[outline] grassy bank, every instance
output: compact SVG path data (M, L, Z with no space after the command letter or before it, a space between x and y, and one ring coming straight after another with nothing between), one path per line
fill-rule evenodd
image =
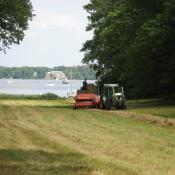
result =
M40 100L44 100L42 99L47 100L52 100L65 99L65 98L57 96L56 94L52 93L44 93L46 94L38 95L21 95L5 94L0 94L0 99L5 99L10 100L8 99L20 100L18 99L23 100L27 99L30 100L37 100L35 99Z
M171 100L159 99L148 99L146 100L132 100L128 101L128 107L129 107L128 111L135 112L142 114L150 114L152 115L161 117L166 118L174 118L175 120L175 101Z
M164 126L157 124L152 124L128 117L123 117L127 113L120 111L82 110L73 110L72 105L64 100L28 100L0 99L0 175L21 175L25 174L32 175L46 175L51 174L68 175L150 175L154 174L159 175L174 175L175 169L174 163L175 161L175 126ZM141 114L139 111L132 105L128 112Z

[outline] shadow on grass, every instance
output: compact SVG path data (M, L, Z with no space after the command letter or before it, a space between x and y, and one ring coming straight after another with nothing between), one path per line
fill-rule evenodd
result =
M0 150L0 175L22 175L26 174L27 175L57 175L55 174L64 175L77 175L81 174L86 175L91 174L91 168L87 165L86 158L84 155L77 153L72 152L54 153L46 152L38 150L38 151L31 150L29 151L25 150L21 150L3 149L4 150Z
M74 105L59 105L47 106L37 105L33 107L42 108L48 108L53 109L51 108L60 109L74 109ZM25 106L28 107L30 106Z
M0 108L4 108L3 109L7 108L8 110L9 107L16 108L20 108L24 107L29 108L36 108L51 109L74 109L74 104L66 105L68 104L64 105L58 105L60 104L56 105L51 105L53 106L45 105L27 105L26 104L18 106L14 105L0 105Z
M171 100L163 99L146 99L144 100L130 100L126 103L128 103L128 108L131 109L144 108L159 107L169 107L173 106L171 107L175 106L175 101Z

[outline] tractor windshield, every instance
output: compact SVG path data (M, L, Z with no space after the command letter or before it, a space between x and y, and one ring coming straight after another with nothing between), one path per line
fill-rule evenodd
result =
M120 89L117 85L115 88L115 93L120 93Z
M105 88L103 93L104 93L105 96L112 96L114 92L113 93L113 88L109 87L107 88Z

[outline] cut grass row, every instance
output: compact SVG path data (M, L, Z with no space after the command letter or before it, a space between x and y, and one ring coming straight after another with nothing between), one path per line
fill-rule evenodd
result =
M175 169L174 163L175 161L175 127L164 127L160 125L151 124L130 118L123 117L122 112L112 111L90 110L73 110L71 104L63 100L0 100L0 174L7 175L11 174L16 175L28 174L33 175L51 174L68 175L132 175L148 175L152 174L161 175L174 175Z

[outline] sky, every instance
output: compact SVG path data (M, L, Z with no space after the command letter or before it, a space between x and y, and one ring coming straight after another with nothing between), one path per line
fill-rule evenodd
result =
M29 29L25 32L26 36L20 45L12 45L10 50L7 50L7 54L0 53L0 66L14 67L29 66L42 66L51 67L64 65L67 66L82 65L81 61L83 57L83 53L80 53L80 49L81 49L84 42L92 37L92 32L86 32L85 29L88 23L87 16L87 12L83 9L83 5L88 4L89 0L31 0L34 10L35 16L32 21L29 25Z

